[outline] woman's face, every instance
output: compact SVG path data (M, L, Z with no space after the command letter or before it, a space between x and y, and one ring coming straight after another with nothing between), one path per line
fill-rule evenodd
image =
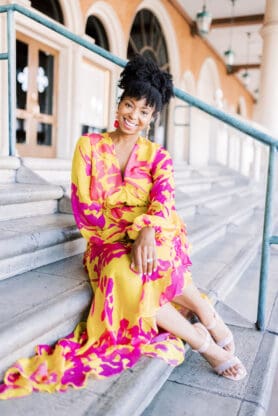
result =
M119 104L118 108L117 117L119 124L119 128L123 133L128 134L137 134L148 126L150 122L154 112L154 107L148 106L146 103L146 99L144 98L137 100L131 97L124 97Z

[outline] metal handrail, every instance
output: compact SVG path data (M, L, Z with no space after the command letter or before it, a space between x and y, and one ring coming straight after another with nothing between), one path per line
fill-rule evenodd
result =
M274 195L274 184L275 158L278 147L278 140L270 135L256 128L250 124L204 102L179 89L174 88L174 93L177 98L184 101L217 119L222 121L238 130L263 143L269 146L269 156L264 218L260 280L257 321L256 324L258 329L265 330L265 319L267 285L271 244L278 244L278 236L271 235L272 223L272 211ZM16 81L15 77L16 69L15 35L14 12L18 12L58 33L66 38L112 62L121 67L125 66L127 61L122 59L115 55L79 36L73 33L63 26L29 9L17 4L6 5L0 6L0 13L7 13L7 24L8 53L0 53L0 60L8 59L9 122L9 153L11 156L15 155L15 101L16 93L15 89Z

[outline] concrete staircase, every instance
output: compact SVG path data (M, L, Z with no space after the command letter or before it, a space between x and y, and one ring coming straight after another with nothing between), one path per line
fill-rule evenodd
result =
M69 176L69 163L65 161L60 165L62 173L60 178L49 169L42 169L32 160L19 161L15 159L0 166L0 177L4 178L0 188L0 262L1 290L0 313L0 369L1 373L19 357L32 355L34 346L40 343L51 343L70 332L81 319L86 317L92 294L86 275L82 267L82 253L85 247L84 242L80 237L71 215L58 212L59 207L66 206L65 212L69 212L68 200L63 196L68 186L66 180ZM258 254L261 237L263 194L257 185L227 169L217 166L199 169L179 164L176 168L176 199L178 211L188 225L189 238L193 246L192 259L195 282L215 300L223 298L234 288ZM0 402L0 414L4 416L43 415L59 416L68 414L106 416L130 416L142 414L174 369L168 366L161 360L143 358L136 367L108 380L102 381L90 380L87 387L79 391L70 390L64 394L35 394L20 400ZM52 167L57 172L57 160Z
M84 242L76 228L73 216L58 212L58 203L64 196L63 187L49 183L35 175L23 166L19 165L12 159L8 170L8 163L6 159L5 169L0 168L0 177L3 178L3 170L8 179L6 183L0 183L0 280L19 274L82 252L84 248Z

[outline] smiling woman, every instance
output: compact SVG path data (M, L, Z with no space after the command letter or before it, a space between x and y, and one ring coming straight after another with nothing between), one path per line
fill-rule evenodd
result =
M111 132L82 136L77 143L72 166L72 207L77 225L82 235L87 241L87 249L84 256L84 264L94 291L94 297L86 323L80 323L72 334L58 341L54 347L42 345L37 347L37 355L29 359L22 359L6 372L4 383L0 387L0 399L25 396L33 391L64 391L70 386L78 388L85 386L89 375L99 378L106 378L133 366L144 355L161 358L171 365L179 365L184 359L183 339L197 351L202 353L217 373L232 380L241 380L246 374L245 368L238 358L233 355L234 343L232 334L205 297L201 295L193 283L189 269L191 262L188 255L188 244L185 226L176 212L174 194L173 165L169 153L161 146L148 140L140 134L174 94L171 75L160 70L154 62L137 55L127 65L121 75L120 86L124 90L118 106L116 129ZM201 322L193 325L185 318L186 310L196 314Z
M132 130L136 135L149 124L154 111L154 107L147 105L145 98L138 100L138 101L133 98L127 97L122 99L119 105L117 114L118 118L119 126L122 130L127 129L131 134Z

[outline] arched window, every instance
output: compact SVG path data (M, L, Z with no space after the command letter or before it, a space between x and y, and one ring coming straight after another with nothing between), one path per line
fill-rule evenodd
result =
M109 51L109 49L110 51L108 38L104 27L101 21L96 17L92 15L88 17L86 25L85 33L91 37L95 39L95 44Z
M162 70L169 71L169 65L167 49L165 38L159 22L155 15L150 11L146 9L141 9L136 15L131 29L127 54L129 60L137 53L142 55L155 61ZM167 138L166 134L167 130L168 112L165 106L158 119L151 125L149 138L158 142L165 147L167 146Z
M142 9L137 14L133 23L130 35L127 55L129 59L136 53L139 53L154 60L158 64L161 69L169 70L169 66L167 48L164 36L159 22L155 15L150 10Z
M31 0L31 6L36 9L45 14L51 18L59 22L60 23L64 24L64 20L62 10L58 0L46 0L48 1L42 0Z

